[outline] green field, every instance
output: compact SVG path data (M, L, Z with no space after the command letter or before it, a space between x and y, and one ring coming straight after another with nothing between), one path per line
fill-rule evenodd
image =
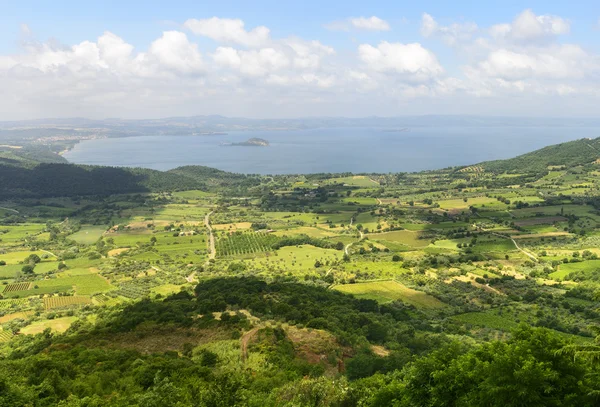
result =
M558 280L562 280L566 278L570 273L579 272L588 273L588 272L600 270L600 260L588 260L580 262L563 264L558 265L558 271L554 272L549 275L550 278Z
M107 227L105 226L87 225L89 226L82 226L79 231L69 236L69 238L74 240L78 243L83 244L90 244L95 243L98 239L102 237L103 233L106 231Z
M418 308L429 309L435 309L444 308L445 304L433 297L423 292L412 289L407 287L402 284L392 280L367 282L334 286L333 289L346 293L351 294L359 298L373 299L381 303L386 303L398 300L414 306Z
M394 231L392 232L388 232L376 234L369 235L370 239L377 240L394 242L395 243L399 243L412 248L420 248L428 246L430 243L430 241L426 239L420 239L423 235L418 232L406 231Z

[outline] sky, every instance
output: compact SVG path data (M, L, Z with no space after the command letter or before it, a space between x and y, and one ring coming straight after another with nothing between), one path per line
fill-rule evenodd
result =
M58 117L121 118L152 118L214 114L255 118L288 118L326 116L357 117L419 115L501 115L551 117L600 117L600 1L512 1L493 2L457 1L305 1L299 2L258 0L252 1L31 1L0 2L0 121Z

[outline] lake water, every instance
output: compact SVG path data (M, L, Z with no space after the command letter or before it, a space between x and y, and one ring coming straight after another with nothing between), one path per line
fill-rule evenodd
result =
M151 136L90 140L81 142L63 156L72 163L82 164L139 167L166 170L186 165L202 165L228 171L243 173L276 174L335 172L380 172L408 172L472 164L488 160L510 158L549 145L586 137L595 138L600 136L600 128L578 127L501 127L425 127L413 128L405 132L388 132L371 128L330 128L289 131L252 131L230 132L226 135L196 136ZM224 142L241 142L253 137L263 138L270 142L270 147L234 146L219 146Z

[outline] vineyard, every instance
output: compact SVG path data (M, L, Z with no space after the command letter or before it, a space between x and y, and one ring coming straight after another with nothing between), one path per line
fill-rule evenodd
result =
M81 296L55 296L51 297L44 298L44 307L47 309L66 307L74 305L90 304L91 300L87 297Z
M29 289L31 284L30 282L22 282L20 283L15 283L7 285L3 292L4 293L9 293L19 291L24 291Z
M109 297L108 297L104 294L98 294L93 297L93 301L94 299L96 301L98 305L102 305L108 302L109 301Z
M9 331L0 330L0 343L9 341L13 336L13 334Z
M235 233L225 238L219 239L216 244L216 251L218 256L222 257L251 254L254 253L265 252L273 250L273 245L279 240L276 236L266 233L260 233Z

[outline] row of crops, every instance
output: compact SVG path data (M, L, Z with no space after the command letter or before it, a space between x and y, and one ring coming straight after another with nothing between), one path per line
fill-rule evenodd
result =
M0 330L0 343L9 341L13 336L12 332L8 331Z
M7 285L4 290L3 293L8 293L18 291L24 291L29 289L31 284L30 282L21 282L19 283L15 283Z
M219 239L216 243L216 248L217 256L222 257L241 255L263 252L271 251L273 244L277 242L278 238L272 234L256 232L257 233L235 233L224 238Z
M47 309L66 307L75 305L90 304L91 302L90 298L83 296L54 296L44 298L44 307Z
M136 279L136 280L124 283L120 286L118 290L111 291L105 294L115 298L118 296L124 297L130 299L138 299L144 297L150 293L150 288L155 285L151 279Z

